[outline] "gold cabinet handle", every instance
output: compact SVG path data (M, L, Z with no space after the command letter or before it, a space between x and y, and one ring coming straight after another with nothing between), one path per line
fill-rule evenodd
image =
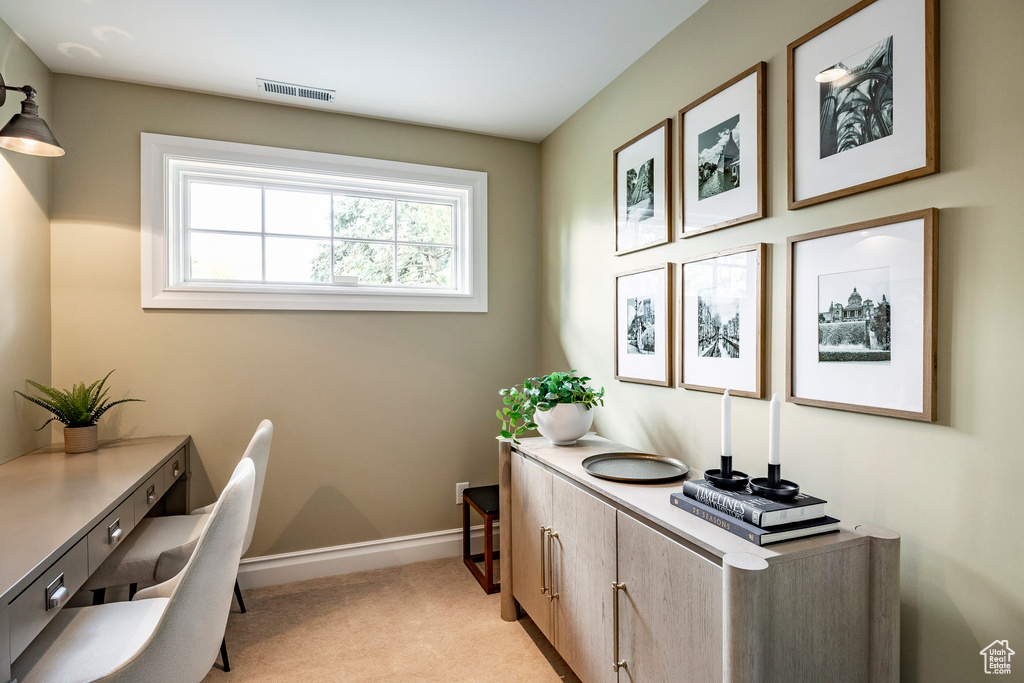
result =
M549 569L548 582L549 589L548 596L549 601L559 597L559 593L555 589L555 558L553 540L558 538L558 532L548 530L547 535L548 545L547 552Z
M547 533L551 530L551 526L541 526L541 595L548 593L548 562L545 541L547 540Z
M620 582L612 582L613 594L613 671L618 672L620 668L625 668L627 665L625 659L620 659L619 648L619 608L618 593L620 590L624 591L626 587L624 583Z

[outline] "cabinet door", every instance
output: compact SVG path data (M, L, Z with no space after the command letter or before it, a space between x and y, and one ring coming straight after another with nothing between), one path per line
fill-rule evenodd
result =
M0 681L7 681L11 678L10 663L10 650L9 645L10 641L8 609L6 605L0 605Z
M548 581L545 569L544 554L548 542L545 534L541 533L541 527L550 527L552 523L552 475L541 467L513 451L512 455L511 496L512 569L513 573L512 588L514 597L529 615L549 641L554 643L549 596L541 591Z
M618 577L624 588L618 595L620 617L619 630L620 658L626 660L626 666L618 674L620 683L701 683L722 680L722 571L720 566L621 512L617 512Z
M552 586L555 596L552 602L556 648L580 679L589 683L612 683L617 679L612 664L612 584L616 578L616 520L614 508L559 477L554 477L552 486L553 530L558 535L552 539Z

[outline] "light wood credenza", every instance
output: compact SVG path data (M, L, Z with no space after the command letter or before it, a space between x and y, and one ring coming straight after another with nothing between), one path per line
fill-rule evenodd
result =
M701 682L758 683L886 682L899 680L899 536L891 531L842 523L839 532L759 547L671 505L669 492L681 490L681 484L632 485L594 478L581 467L582 459L595 454L637 450L589 434L572 447L554 447L544 438L499 441L501 618L513 622L525 611L583 681L607 683ZM691 471L687 478L700 478L702 473Z
M103 442L96 452L65 455L62 443L48 446L0 465L0 682L10 680L10 665L118 544L145 515L189 513L190 436L171 436Z

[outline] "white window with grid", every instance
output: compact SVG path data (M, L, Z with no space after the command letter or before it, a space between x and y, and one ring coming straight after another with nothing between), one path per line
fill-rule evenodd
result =
M486 173L285 149L143 133L142 140L142 302L144 308L386 310L486 312L487 306L486 269Z

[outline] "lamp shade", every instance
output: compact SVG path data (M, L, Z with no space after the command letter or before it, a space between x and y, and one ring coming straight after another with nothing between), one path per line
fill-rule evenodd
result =
M65 152L56 139L46 122L38 116L38 106L29 95L22 103L22 111L14 116L0 131L0 147L21 153L38 156L49 157L56 157L63 156Z

